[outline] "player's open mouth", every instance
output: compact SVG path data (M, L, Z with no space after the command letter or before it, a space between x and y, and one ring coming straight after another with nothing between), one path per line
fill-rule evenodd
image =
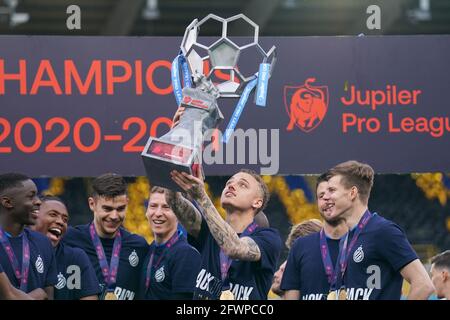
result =
M167 221L163 220L152 220L152 222L156 225L161 225L165 223Z
M62 235L62 230L58 228L50 228L48 231L49 235L50 233L50 238L55 241L59 240L59 239Z
M330 203L331 204L327 204L322 207L322 211L325 213L327 213L331 212L331 211L334 206L334 204Z
M31 211L31 216L32 214L33 218L37 218L39 213L39 209L36 209Z

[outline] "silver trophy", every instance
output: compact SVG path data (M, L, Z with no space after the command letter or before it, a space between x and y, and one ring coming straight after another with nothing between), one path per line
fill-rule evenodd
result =
M160 138L149 138L141 155L143 159L147 175L152 184L175 190L180 190L179 186L170 179L170 171L175 170L195 174L201 160L204 137L223 120L223 116L217 104L217 99L221 97L241 97L236 109L245 102L252 89L256 86L258 90L254 97L259 105L265 104L265 95L267 91L267 82L271 75L276 59L276 49L274 45L268 52L264 51L258 42L259 27L242 13L226 19L210 14L200 21L196 19L187 27L181 45L181 52L172 65L172 82L178 105L186 108L177 125ZM241 46L232 41L228 33L228 27L237 21L245 23L251 28L253 36L251 42ZM198 38L201 26L211 20L222 24L222 31L219 39L209 46L201 43ZM252 74L245 75L238 67L239 58L245 52L256 52L261 62L259 70L254 70ZM228 77L226 81L218 82L214 75L218 72L226 73ZM180 88L179 72L183 71L184 88ZM233 130L237 121L235 118L232 125ZM179 57L181 66L176 62ZM259 104L259 97L264 101Z

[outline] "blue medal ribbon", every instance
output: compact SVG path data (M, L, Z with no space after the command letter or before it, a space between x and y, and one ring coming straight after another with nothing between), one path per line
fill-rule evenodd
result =
M223 143L227 143L234 130L241 115L244 109L248 99L251 92L255 87L257 83L257 78L255 78L247 84L238 102L228 125L222 138Z
M120 259L120 254L122 243L121 233L119 229L115 237L110 263L109 267L106 257L100 238L99 238L94 226L94 223L91 223L90 228L90 234L92 242L96 251L100 266L104 279L109 291L113 290L117 281L118 267Z
M179 106L181 105L182 97L182 86L180 78L180 74L179 70L181 65L183 76L184 87L192 87L192 81L191 76L187 62L183 54L181 53L172 61L171 75L171 79L174 93L177 104Z
M164 248L163 251L160 256L155 265L153 265L153 262L156 249L156 244L154 247L151 254L148 265L147 264L146 277L146 281L145 283L147 292L150 286L152 270L157 269L167 251L180 239L183 233L180 229L180 231L177 230L173 236L165 243L163 244Z
M221 277L223 284L223 289L228 289L227 286L229 286L228 273L232 263L232 259L227 256L223 251L224 250L220 249L220 263ZM239 237L239 238L247 236L254 232L259 226L254 222L252 222L244 231Z
M256 105L263 107L267 106L266 105L267 92L268 88L268 83L270 72L270 64L268 63L261 63L259 69L258 76L258 80L256 92Z
M343 248L343 252L345 253L341 259L340 261L341 271L341 275L342 279L343 279L346 269L348 265L348 261L350 254L350 253L361 233L372 217L373 215L367 210L362 217L358 223L356 227L356 230L350 243L347 249Z
M329 282L331 290L335 290L337 281L337 270L339 270L339 264L341 253L345 251L347 246L348 232L345 237L341 238L339 245L339 253L338 257L335 268L332 263L328 245L323 227L320 233L320 245L321 255L326 274L328 279L328 284Z
M243 111L252 90L257 86L256 103L259 106L265 106L266 104L267 91L270 68L270 64L266 63L261 63L260 66L258 76L255 75L255 79L251 80L246 86L237 104L223 136L221 141L227 143L234 130ZM184 55L181 53L172 61L171 76L172 85L177 105L180 106L182 101L182 90L183 88L180 77L180 65L182 70L184 86L187 87L192 87L192 80L188 64Z
M339 249L339 253L337 263L339 263L339 267L333 268L325 235L323 229L321 230L320 235L320 247L322 259L327 277L330 285L330 290L334 291L340 288L343 284L344 276L348 265L348 261L350 253L361 233L373 215L367 210L362 217L356 226L356 230L351 241L348 246L348 241L349 233L346 234L345 239L341 238ZM337 282L341 284L338 288ZM338 275L340 276L338 279Z

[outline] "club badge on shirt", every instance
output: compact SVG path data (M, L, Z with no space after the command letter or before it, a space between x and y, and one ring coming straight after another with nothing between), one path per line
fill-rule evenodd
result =
M139 262L139 258L135 250L133 250L133 251L130 255L128 259L129 259L129 262L132 267L136 267L137 266Z
M60 271L58 275L57 274L57 279L58 281L56 286L55 287L60 290L61 289L63 289L66 285L66 279L62 273Z
M40 255L39 255L36 260L35 265L37 272L42 274L44 271L44 263Z
M364 258L364 252L362 246L360 246L354 251L353 258L354 262L356 263L360 263Z
M160 282L164 281L165 277L164 266L162 266L162 267L158 269L155 273L155 278L156 282Z

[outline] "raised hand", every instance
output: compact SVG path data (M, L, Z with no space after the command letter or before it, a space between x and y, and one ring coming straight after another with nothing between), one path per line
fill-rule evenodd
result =
M206 194L201 166L199 168L196 173L197 173L197 177L189 174L185 172L179 172L175 170L171 172L171 177L173 181L179 185L181 189L185 191L192 199L197 200L203 200Z
M172 124L171 129L175 127L179 123L180 119L186 108L181 106L177 109L177 110L172 120Z

